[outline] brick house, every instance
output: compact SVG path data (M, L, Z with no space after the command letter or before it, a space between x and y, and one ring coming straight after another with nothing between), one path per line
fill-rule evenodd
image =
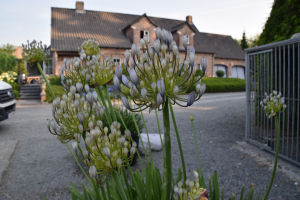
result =
M193 23L192 16L187 16L185 20L180 20L152 17L145 15L136 15L96 11L84 10L84 2L76 2L76 9L58 8L51 8L51 51L53 52L52 61L52 73L57 75L60 67L63 63L63 58L72 58L78 55L78 49L85 40L90 39L96 40L100 45L100 52L104 52L106 56L110 56L117 63L123 62L125 50L131 48L132 43L139 44L140 38L147 34L151 44L156 38L156 28L161 27L171 32L179 48L181 56L181 63L184 57L183 47L181 43L181 35L188 35L189 39L189 44L194 46L196 52L195 57L195 64L199 65L201 57L206 57L208 65L207 68L207 76L211 77L215 76L215 70L223 70L225 73L224 77L235 77L244 78L244 73L245 61L244 52L237 43L233 40L231 36L215 34L200 32Z

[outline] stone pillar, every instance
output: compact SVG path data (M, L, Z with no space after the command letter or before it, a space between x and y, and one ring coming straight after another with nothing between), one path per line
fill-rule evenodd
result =
M43 82L40 87L41 87L41 94L40 92L41 99L41 103L43 103L46 99L46 95L45 91L46 87L46 83L44 82Z

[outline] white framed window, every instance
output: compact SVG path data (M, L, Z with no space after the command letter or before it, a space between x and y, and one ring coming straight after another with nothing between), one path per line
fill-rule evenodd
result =
M198 69L202 70L202 68L200 63L197 64Z
M145 30L141 30L140 33L140 38L144 38L145 35L148 40L149 42L149 31Z
M113 61L115 65L121 65L121 58L113 58Z
M186 35L187 39L187 44L190 44L189 39L189 35Z
M243 66L233 66L231 70L231 76L232 78L236 78L245 79L245 67Z

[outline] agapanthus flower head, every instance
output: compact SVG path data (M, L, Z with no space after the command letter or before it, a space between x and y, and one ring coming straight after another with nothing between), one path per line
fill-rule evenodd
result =
M182 181L179 181L177 185L174 186L174 197L175 199L186 200L199 199L204 200L208 200L208 194L206 189L200 187L199 176L198 172L194 171L193 170L193 174L195 178L193 182L193 180L189 179L186 180L186 186L183 185Z
M72 59L64 59L64 64L59 71L62 83L67 91L71 85L76 84L88 85L92 88L103 85L111 83L113 79L114 75L114 67L116 67L116 74L119 79L122 77L122 67L115 64L112 58L108 57L104 57L103 53L99 54L99 45L96 41L88 40L83 43L82 47L79 51L80 57L75 57ZM81 89L76 85L77 90Z
M263 108L266 114L269 118L276 115L276 114L281 113L286 109L285 98L280 95L282 95L281 92L278 92L274 90L269 96L266 92L265 94L265 98L260 102L260 104Z
M125 97L122 100L124 106L132 111L138 111L149 108L149 111L158 108L159 110L163 107L165 102L170 99L173 104L177 104L185 107L191 105L201 97L205 91L206 87L204 83L201 84L200 80L204 76L205 72L204 71L203 76L195 77L198 67L194 65L195 61L195 50L191 45L189 48L185 48L186 59L181 64L180 61L179 50L173 38L172 34L164 29L156 28L157 39L153 43L153 45L144 44L145 46L140 53L139 45L133 44L131 48L132 56L130 59L129 51L125 51L125 61L129 61L123 65L126 66L131 66L126 68L129 75L128 78L119 78L120 82L115 81L121 93L125 96L130 96L137 107L131 109ZM179 96L186 93L190 87L197 83L196 91L195 91L187 98ZM121 73L116 71L116 76L121 77ZM202 58L202 63L206 62L205 58ZM187 104L182 104L179 102L187 102Z
M50 55L50 49L47 49L47 45L42 45L42 41L38 42L35 40L33 40L30 44L28 40L27 42L29 43L26 45L22 44L22 55L26 62L31 63L40 62L46 60Z
M92 177L95 177L95 168L96 170L97 174L101 175L101 179L106 178L111 172L116 170L117 167L121 167L130 165L136 150L136 143L130 141L130 137L125 137L126 133L122 134L120 130L121 126L120 122L114 122L108 127L98 126L98 124L92 129L88 132L86 134L85 142L90 150L90 154L85 157L85 160L90 159L90 165L95 167ZM128 130L124 131L127 132Z
M81 135L86 132L85 131L89 130L97 124L103 119L105 107L100 105L97 98L95 98L95 92L87 91L85 96L81 95L78 93L74 93L70 91L66 91L69 93L63 95L61 99L58 97L53 101L52 108L52 112L54 120L47 120L47 127L49 131L53 134L58 136L59 140L64 143L68 142L71 140L76 140L78 143L80 137L76 137L75 133ZM75 86L69 88L73 91Z
M86 56L90 56L90 57L94 55L97 55L99 52L100 51L99 44L97 41L90 39L85 41L84 41L82 45L81 44L81 48Z

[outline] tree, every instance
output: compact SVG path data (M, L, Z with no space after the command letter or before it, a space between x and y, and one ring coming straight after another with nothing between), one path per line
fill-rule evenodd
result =
M257 44L260 34L255 34L257 35L251 36L247 39L248 41L249 48L258 46L258 44Z
M247 48L248 48L249 45L248 44L247 39L245 34L245 30L243 33L243 36L240 42L240 45L243 50Z
M274 0L271 13L266 22L263 31L258 40L258 45L261 45L279 41L289 39L295 33L300 32L300 0Z
M8 52L6 53L11 54L17 50L17 47L8 43L5 45L5 44L0 47L0 52Z
M14 71L16 66L17 66L17 64L16 57L9 54L10 53L5 52L1 51L3 52L0 52L0 74L4 72L10 71Z
M235 38L234 39L239 46L240 46L240 40Z

